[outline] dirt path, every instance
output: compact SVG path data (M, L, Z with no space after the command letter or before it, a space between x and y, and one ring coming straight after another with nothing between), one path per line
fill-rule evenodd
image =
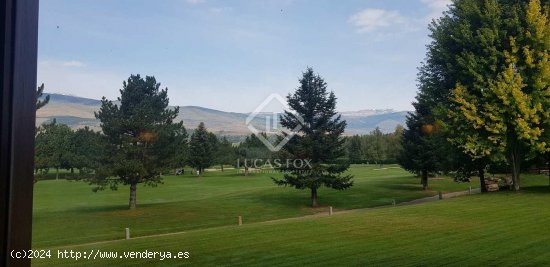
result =
M337 215L362 212L370 211L401 206L417 205L436 201L440 200L438 195L422 198L404 202L398 203L395 205L386 205L375 207L334 211L332 216ZM296 217L278 219L251 223L246 225L255 224L273 224L290 221L296 221L314 218L328 217L328 207L326 212L320 212L315 214ZM197 232L221 228L233 227L236 225L226 225L222 226L191 230L167 233L134 237L130 238L133 240L138 239L143 239L155 237L170 236L188 233L191 232ZM126 239L116 239L114 240L110 240L86 243L62 246L49 248L50 249L64 249L75 248L83 246L98 245L123 241ZM480 188L470 190L454 192L442 194L442 200L471 194L480 193Z

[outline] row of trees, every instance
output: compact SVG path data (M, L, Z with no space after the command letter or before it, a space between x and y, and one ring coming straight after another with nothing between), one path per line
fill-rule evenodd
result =
M56 179L58 178L60 169L70 170L75 178L84 179L94 174L101 166L108 144L106 137L99 132L95 132L87 127L75 130L64 124L58 124L55 119L51 122L43 124L38 128L35 143L35 168L38 175L47 173L53 168L56 172ZM218 137L213 133L208 131L204 123L200 123L195 131L188 137L183 127L179 143L169 144L180 147L173 157L165 160L163 166L163 171L170 171L175 168L181 168L185 165L190 166L202 174L206 168L217 165L224 171L224 166L231 166L249 168L244 164L247 159L271 159L275 157L274 153L270 152L260 140L253 134L247 137L242 143L234 145L224 137ZM153 138L145 136L141 138Z
M59 174L59 169L67 169L83 178L90 176L101 166L108 140L99 132L95 132L87 127L74 130L64 124L58 124L55 119L51 122L41 125L37 130L35 142L35 167L37 174L46 173L51 169L56 169L56 179ZM247 138L241 145L235 146L224 137L220 138L207 130L204 123L200 123L189 139L183 127L182 129L180 143L169 144L180 148L173 158L167 159L164 163L164 170L167 171L172 168L180 168L187 165L203 173L205 168L218 164L223 171L224 165L234 165L239 156L251 156L250 151L262 149L263 144L253 135ZM144 136L141 138L153 138ZM248 140L257 140L253 142Z
M397 163L401 148L401 139L404 129L401 125L398 125L393 133L383 133L378 127L366 135L357 135L346 138L347 155L350 162L355 164L362 163L382 164Z
M104 138L98 133L91 130L87 127L74 131L66 125L57 123L54 119L51 123L44 124L38 128L35 141L35 168L37 173L46 173L50 169L56 169L56 180L59 176L59 169L70 169L72 174L76 168L80 174L90 174L99 166L101 157L105 146Z
M427 56L419 72L419 91L414 104L415 111L409 114L403 138L403 148L400 163L406 169L421 175L423 184L426 188L428 173L442 171L459 171L465 176L476 175L480 176L481 188L484 189L484 174L488 164L506 163L509 167L514 190L520 190L520 171L527 160L550 152L550 65L548 52L550 48L550 24L548 16L550 1L531 0L527 1L489 0L485 1L471 0L456 0L441 19L433 22L430 27L432 41L428 46Z
M155 186L162 182L161 172L181 167L187 164L202 173L204 169L218 163L222 169L224 165L256 158L279 158L291 163L297 160L308 164L278 166L284 173L283 179L273 179L276 184L311 190L312 206L317 205L317 190L322 186L342 190L352 186L352 177L343 174L350 164L338 161L345 156L345 139L341 136L347 123L336 116L336 98L333 92L328 92L324 80L311 69L307 69L300 81L300 86L294 94L289 94L287 99L292 110L300 114L300 119L287 111L281 118L281 124L286 128L295 129L297 125L301 126L300 132L288 142L284 149L276 153L269 152L257 136L251 135L239 146L234 146L225 138L218 139L213 133L208 132L203 122L189 137L181 121L174 122L179 112L179 108L169 108L168 103L167 89L161 89L154 77L148 76L132 75L123 84L117 102L102 98L100 110L94 114L100 122L102 133L95 132L88 128L79 129L74 131L67 126L53 122L45 124L37 129L36 142L36 169L46 172L49 168L79 170L79 177L95 184L94 191L110 188L114 190L120 185L130 186L129 209L136 209L137 197L137 185L141 183L146 185Z

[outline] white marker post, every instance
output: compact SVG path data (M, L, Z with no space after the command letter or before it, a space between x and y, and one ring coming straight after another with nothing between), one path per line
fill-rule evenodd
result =
M126 240L130 239L130 228L125 228L125 238Z
M242 224L242 216L238 216L238 225L241 226Z
M329 206L329 216L332 216L333 212L333 210L332 206Z

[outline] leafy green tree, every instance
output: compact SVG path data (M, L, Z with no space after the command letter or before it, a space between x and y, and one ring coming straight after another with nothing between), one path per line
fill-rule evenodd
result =
M71 142L74 132L66 125L57 123L55 119L50 123L44 124L38 130L36 138L35 151L35 160L36 168L39 169L46 170L50 168L56 168L56 179L59 179L59 169L66 169L71 168L71 160L73 156L72 151L72 142Z
M72 168L77 168L82 176L90 174L100 167L102 160L105 156L103 154L107 148L107 144L104 136L100 132L95 132L89 128L85 127L75 131L70 141L71 143L71 151L70 164Z
M382 165L384 163L397 163L401 149L401 139L404 129L402 125L398 125L393 133L384 133L378 128L365 135L360 136L361 148L364 159L369 162Z
M102 129L109 145L102 165L97 171L91 182L99 185L93 190L100 190L109 185L111 189L116 190L119 184L130 185L129 209L135 209L137 201L137 184L142 183L146 185L155 186L162 181L161 170L175 158L179 147L174 145L168 145L181 137L183 126L182 122L177 123L173 122L179 112L179 108L168 108L169 101L166 89L160 89L160 85L153 76L143 78L139 75L132 75L123 83L123 87L120 91L121 96L117 99L119 103L103 98L101 108L95 115L100 120Z
M254 161L256 159L261 159L265 160L270 159L276 156L270 151L267 148L262 142L255 134L250 134L252 135L246 137L244 141L240 143L236 149L236 167L240 169L242 167L244 170L243 174L246 176L249 174L249 169L252 164L250 161ZM265 133L261 133L265 139L266 137Z
M441 170L478 168L476 172L479 176L482 189L484 188L484 171L488 163L497 164L506 158L505 153L494 150L490 153L480 153L479 149L473 154L472 144L466 145L469 135L479 141L478 146L490 137L482 131L471 127L472 123L459 112L460 104L456 102L455 88L459 85L473 98L479 100L497 78L509 65L509 54L515 50L512 54L523 53L515 67L522 72L522 78L529 80L526 84L537 84L537 75L532 75L535 68L529 67L530 71L521 71L526 66L530 65L535 58L530 56L535 46L544 46L549 38L540 36L546 32L543 27L535 27L530 30L527 21L531 14L541 13L528 8L529 1L497 0L478 1L474 0L458 0L453 2L449 9L442 18L434 21L430 26L432 42L428 46L428 53L419 73L419 92L418 96L429 110L428 114L432 124L439 125L441 129L434 134L452 142L451 148L446 142L439 144L446 147L444 154L438 156L444 161L440 166ZM537 15L538 23L547 19ZM477 106L479 112L485 112L483 106ZM517 43L516 48L512 47L511 38ZM548 8L550 1L544 1L544 5ZM538 0L532 7L540 6ZM525 42L538 43L534 46ZM453 149L456 145L460 150Z
M348 162L344 163L337 161L346 154L344 142L342 135L347 124L336 111L336 98L333 92L327 92L327 86L324 80L309 67L300 80L300 85L294 93L287 96L288 106L301 117L298 117L286 110L281 117L281 125L289 129L296 129L297 125L301 127L298 134L291 138L284 148L290 160L299 161L306 164L291 164L285 165L280 169L286 172L281 180L273 178L275 184L295 187L297 189L311 189L311 206L317 206L317 190L322 186L339 190L350 188L353 184L352 175L342 175L349 167Z
M453 139L465 152L475 158L490 157L495 158L504 157L512 169L512 178L515 191L520 190L520 179L521 163L525 160L532 157L538 152L545 152L550 150L550 146L544 139L544 132L550 118L549 88L550 72L550 66L548 62L550 45L550 23L546 12L542 10L540 1L532 0L526 5L516 5L515 13L508 14L504 12L500 13L502 21L509 21L511 32L501 37L503 63L497 66L498 74L479 78L486 86L482 87L458 82L451 97L455 107L449 111L449 116L458 128Z
M501 26L494 15L499 12L495 5L495 1L460 0L454 2L440 20L434 20L429 28L432 41L427 47L428 50L425 61L419 70L418 78L419 84L419 92L416 99L415 112L411 115L407 124L413 125L414 129L410 128L404 131L403 148L399 163L408 170L420 174L425 188L427 186L428 172L443 171L457 171L468 177L472 174L470 165L471 159L465 155L446 140L457 130L457 125L447 124L447 112L452 105L450 98L452 90L458 81L479 84L480 77L491 74L494 67L498 62L498 50L479 48L484 45L493 44ZM480 183L484 189L484 179L480 176ZM486 35L486 38L475 38L479 35ZM431 126L432 130L426 132Z
M191 136L189 146L189 165L199 171L201 175L204 171L204 169L213 165L215 161L216 137L212 133L208 132L203 122L201 122Z

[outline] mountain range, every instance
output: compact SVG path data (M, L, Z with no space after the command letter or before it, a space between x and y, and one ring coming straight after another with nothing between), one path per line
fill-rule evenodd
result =
M55 118L58 123L66 124L74 129L87 126L95 130L101 130L99 121L94 117L94 112L98 110L101 104L101 100L51 93L50 96L50 102L38 111L36 121L37 126L43 123L51 121ZM219 135L234 136L250 135L250 131L245 123L250 114L246 113L228 112L196 106L180 106L180 110L179 115L176 121L182 120L187 129L194 129L200 122L204 122L209 130ZM347 122L346 135L365 134L373 130L378 127L384 132L392 132L397 125L405 125L407 111L395 111L391 109L383 109L379 110L366 110L343 112L340 113ZM266 121L266 116L271 116L273 115L260 113L250 123L259 129L265 129Z

